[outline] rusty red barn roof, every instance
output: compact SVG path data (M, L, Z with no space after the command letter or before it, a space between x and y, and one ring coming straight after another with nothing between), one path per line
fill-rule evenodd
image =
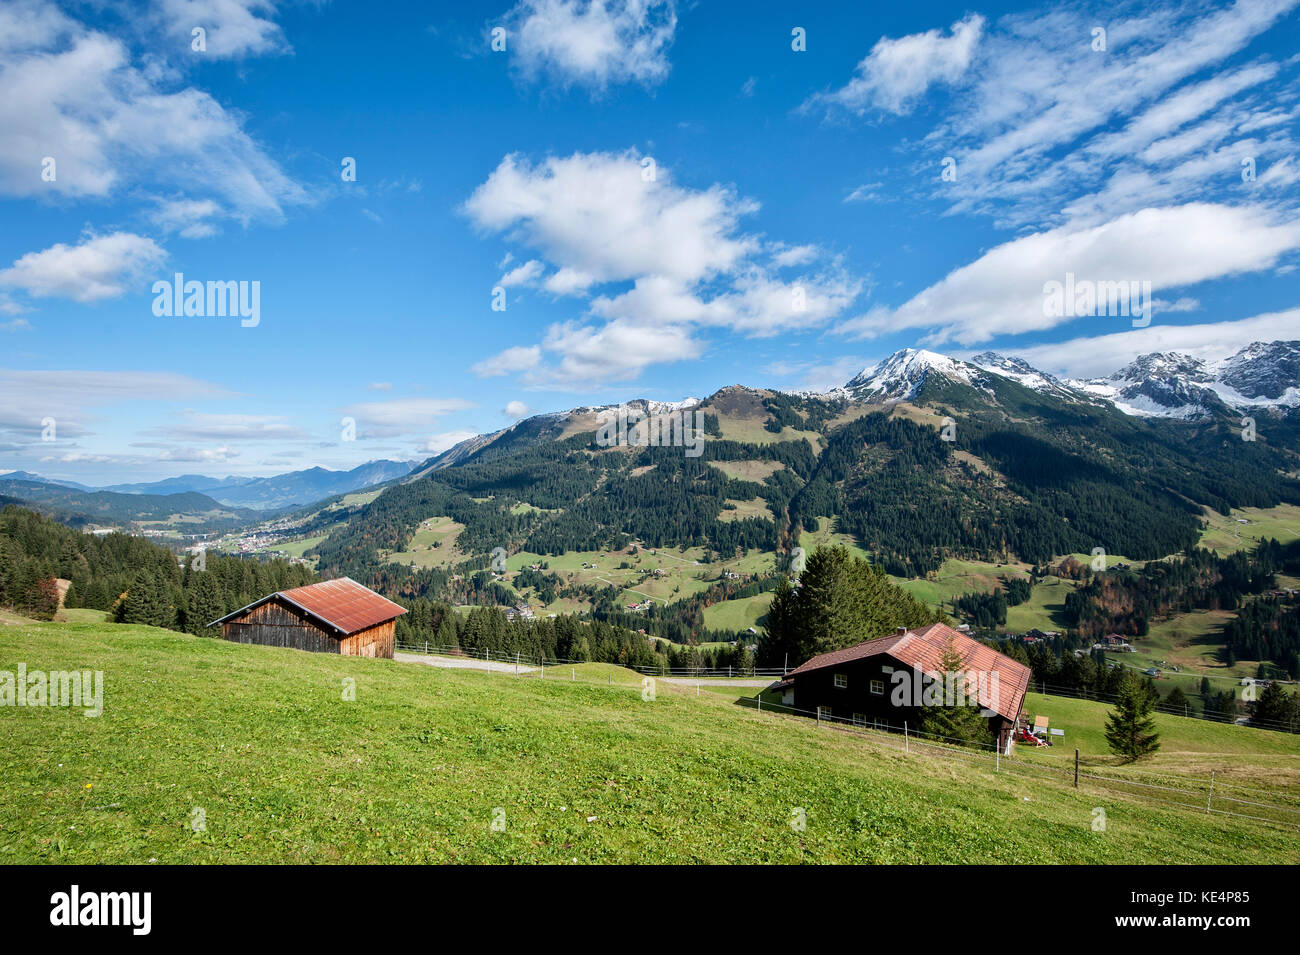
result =
M213 622L210 626L226 622L270 601L281 599L338 632L342 636L348 636L393 619L406 613L406 609L346 576L271 594Z
M950 639L966 670L998 674L998 691L996 699L990 698L988 685L980 687L980 705L1014 721L1019 714L1031 675L1030 668L944 624L933 624L905 631L813 657L785 676L780 685L786 684L800 674L884 654L925 673L942 672L942 655Z

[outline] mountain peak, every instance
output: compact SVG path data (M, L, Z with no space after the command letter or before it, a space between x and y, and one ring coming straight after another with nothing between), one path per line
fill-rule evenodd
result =
M980 370L974 366L928 350L909 348L902 348L877 365L867 368L848 382L841 390L860 400L908 400L916 397L923 385L933 376L973 386Z

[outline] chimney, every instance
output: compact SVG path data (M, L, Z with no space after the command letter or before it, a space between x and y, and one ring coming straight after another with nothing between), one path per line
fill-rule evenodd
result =
M908 632L908 628L902 626L898 626L896 630L897 635L903 635Z

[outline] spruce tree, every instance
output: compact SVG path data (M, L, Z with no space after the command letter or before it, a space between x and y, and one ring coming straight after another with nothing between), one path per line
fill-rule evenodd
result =
M980 715L980 708L975 698L976 686L965 682L966 673L962 659L950 638L941 656L941 672L934 675L944 680L945 695L941 702L923 707L920 714L920 729L922 733L937 737L942 741L973 747L984 748L993 745L994 738L987 719ZM952 700L946 697L946 689L949 682L948 674L952 674L956 695Z
M1298 698L1287 693L1279 683L1273 681L1264 690L1254 705L1251 720L1252 725L1267 728L1292 728L1296 719Z
M1152 716L1154 702L1148 689L1127 673L1119 691L1119 699L1113 712L1108 716L1105 734L1110 750L1129 762L1153 755L1159 748L1159 739Z

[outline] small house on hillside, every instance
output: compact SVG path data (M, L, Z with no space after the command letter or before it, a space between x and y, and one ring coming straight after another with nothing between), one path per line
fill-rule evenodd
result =
M346 577L271 594L208 625L221 625L223 638L235 642L294 648L309 651L368 657L393 658L395 619L406 612L404 608Z
M895 693L895 688L908 681L914 686L918 674L928 677L943 673L942 658L949 644L962 659L962 669L969 675L983 714L996 734L1000 751L1008 749L1021 713L1031 674L1030 668L941 623L909 630L902 628L895 634L813 657L768 688L781 693L785 705L828 719L898 730L906 723L915 728L920 721L921 703L912 692Z

